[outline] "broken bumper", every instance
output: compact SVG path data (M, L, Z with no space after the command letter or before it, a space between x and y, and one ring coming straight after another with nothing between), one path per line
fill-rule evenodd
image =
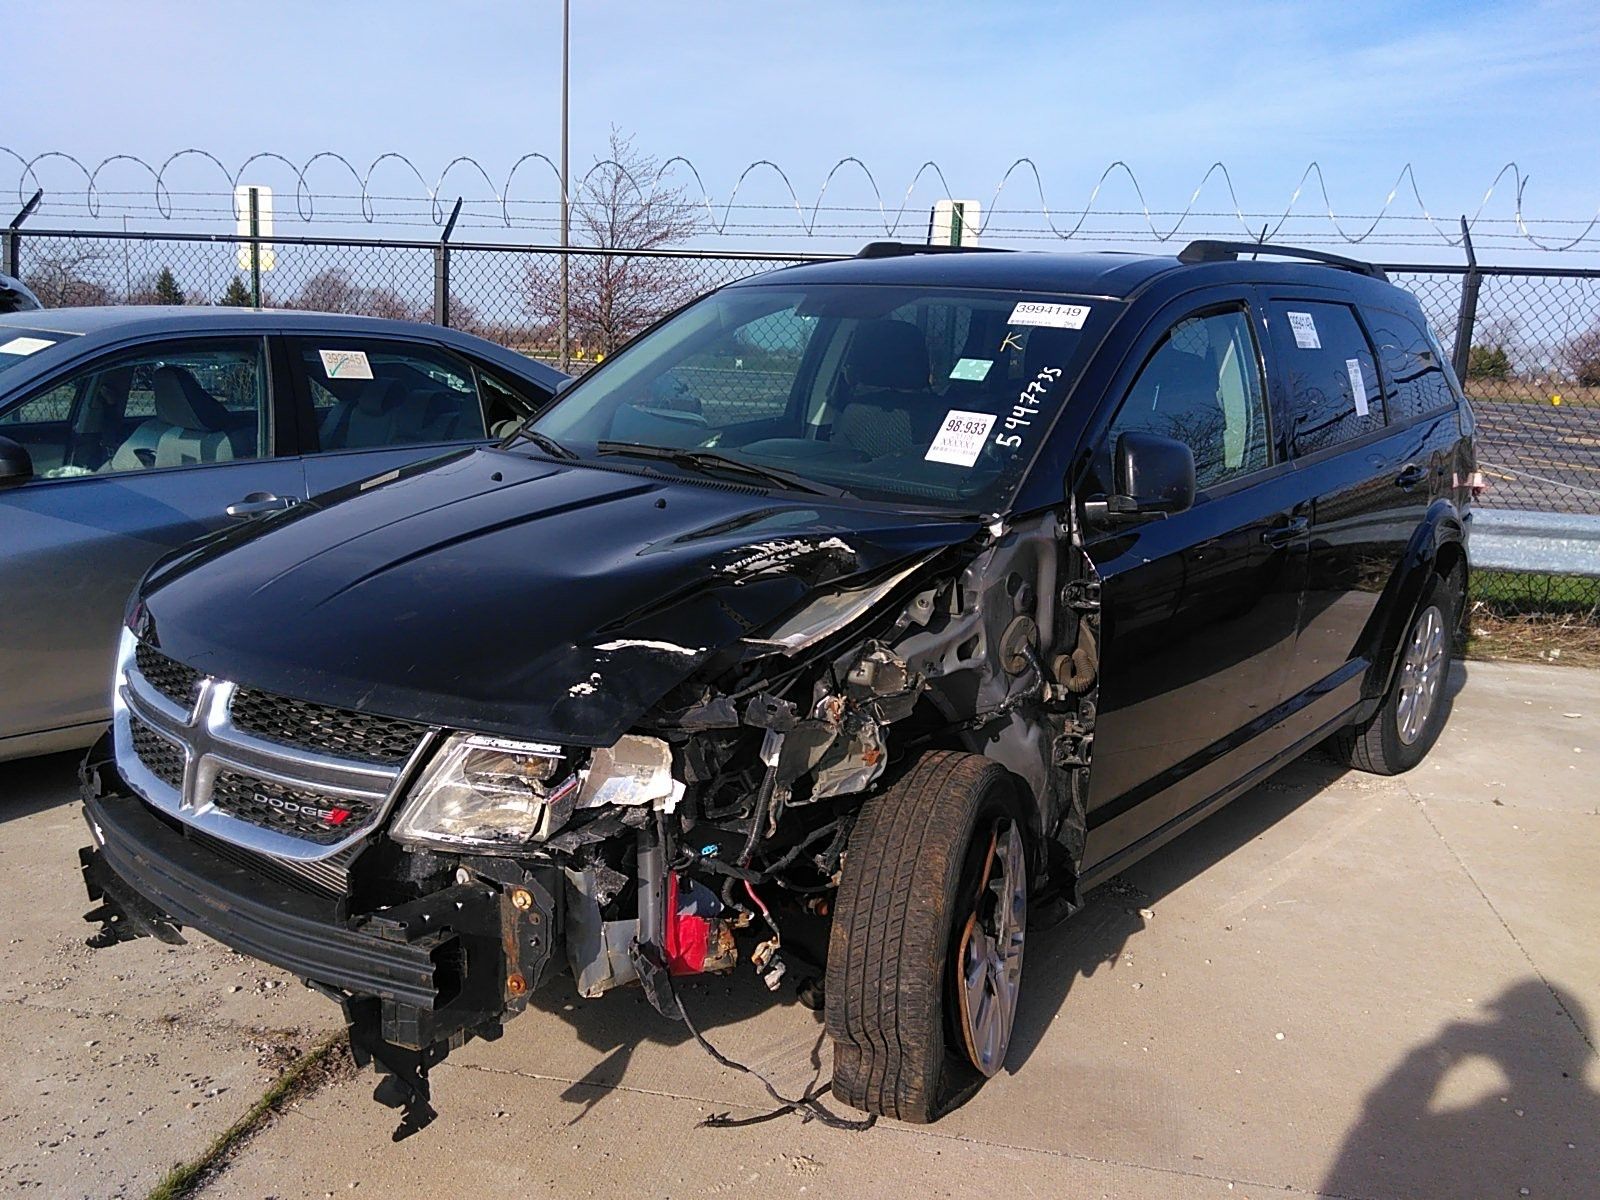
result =
M506 1008L520 1009L532 984L546 977L555 912L545 888L528 888L521 895L537 899L525 908L480 883L462 884L366 916L342 917L338 900L294 891L188 840L129 794L85 796L85 814L96 844L80 852L88 896L102 906L89 919L113 922L122 937L150 934L174 941L177 926L191 927L238 951L284 969L324 988L381 1002L383 1037L399 1045L420 1047L498 1022Z

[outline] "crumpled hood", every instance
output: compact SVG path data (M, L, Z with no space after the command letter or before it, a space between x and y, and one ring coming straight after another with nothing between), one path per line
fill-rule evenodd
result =
M820 586L962 541L976 532L976 523L764 494L735 485L693 483L538 459L488 448L370 481L213 540L155 567L141 588L143 632L167 654L207 673L292 697L434 724L568 744L609 745L712 654L771 623Z

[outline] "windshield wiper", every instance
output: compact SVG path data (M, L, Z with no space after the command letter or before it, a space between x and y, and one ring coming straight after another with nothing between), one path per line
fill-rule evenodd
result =
M508 447L520 439L527 439L552 457L565 460L578 459L578 454L548 436L534 429L529 425L524 425L511 435L504 444Z
M708 449L675 448L620 441L602 440L596 443L596 452L603 455L620 454L668 461L685 468L702 472L719 471L742 475L792 490L835 498L851 495L846 489L820 483L779 468L755 464Z

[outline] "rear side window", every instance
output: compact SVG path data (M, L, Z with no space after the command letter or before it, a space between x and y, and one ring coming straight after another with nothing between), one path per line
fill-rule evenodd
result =
M487 437L484 412L472 371L448 354L426 346L382 340L360 340L338 337L300 339L297 356L312 402L321 451L351 450L479 439Z
M1385 376L1387 409L1390 421L1401 422L1452 406L1455 399L1442 363L1425 329L1413 318L1384 309L1367 310L1368 323Z
M1289 392L1289 434L1293 455L1304 458L1382 428L1386 422L1372 350L1352 308L1343 305L1295 301L1274 301L1268 313L1273 343Z

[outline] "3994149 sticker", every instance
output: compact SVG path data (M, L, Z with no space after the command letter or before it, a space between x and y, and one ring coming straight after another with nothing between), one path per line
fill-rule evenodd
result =
M1089 305L1040 302L1019 302L1014 307L1008 321L1009 326L1041 326L1075 330L1082 328L1091 310Z
M1312 314L1305 312L1288 311L1286 315L1295 340L1296 346L1301 349L1321 350L1320 338Z
M333 350L323 349L318 351L325 373L329 379L357 379L370 380L374 378L370 363L365 352L360 350L338 349Z
M997 419L995 414L953 410L948 410L939 430L924 457L928 461L968 467L974 465L984 446L988 434Z

